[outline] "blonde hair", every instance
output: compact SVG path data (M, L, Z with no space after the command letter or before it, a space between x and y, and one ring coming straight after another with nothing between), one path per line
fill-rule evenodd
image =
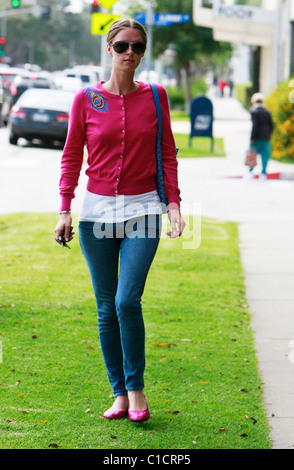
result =
M264 100L265 99L263 94L259 92L258 92L254 94L253 94L251 98L251 103L254 104L258 103L262 103Z
M122 30L126 28L129 28L138 30L141 34L143 42L146 46L147 42L147 34L145 28L140 23L133 19L126 18L122 18L113 22L110 27L108 32L107 39L107 44L112 43L113 40L116 35Z

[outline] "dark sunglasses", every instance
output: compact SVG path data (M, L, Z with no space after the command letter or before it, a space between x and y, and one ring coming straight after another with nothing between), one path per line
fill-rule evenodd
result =
M125 52L129 49L129 45L131 45L133 52L139 55L143 54L144 53L146 49L146 45L144 43L140 42L133 42L121 41L117 41L109 44L113 47L113 48L115 52L120 54Z

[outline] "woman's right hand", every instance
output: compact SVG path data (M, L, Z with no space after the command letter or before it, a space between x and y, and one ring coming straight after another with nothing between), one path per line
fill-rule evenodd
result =
M61 244L59 237L63 236L66 242L70 242L73 238L74 232L69 233L72 225L72 218L70 213L63 213L65 214L60 214L60 217L58 222L55 228L55 235L56 233L55 239L57 243Z

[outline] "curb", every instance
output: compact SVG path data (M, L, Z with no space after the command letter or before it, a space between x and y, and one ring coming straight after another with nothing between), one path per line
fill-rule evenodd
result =
M270 180L294 180L294 173L287 173L280 172L276 173L268 173L267 175L267 179ZM230 176L226 176L226 178L239 178L243 179L244 175L228 175ZM256 179L259 179L259 175L254 175L255 180Z

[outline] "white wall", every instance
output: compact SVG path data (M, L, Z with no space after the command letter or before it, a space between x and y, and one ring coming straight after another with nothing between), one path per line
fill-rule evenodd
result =
M250 79L250 71L249 73L250 65L250 50L249 46L240 43L236 43L235 50L231 61L231 65L233 70L233 80L235 84L239 84L248 83Z

